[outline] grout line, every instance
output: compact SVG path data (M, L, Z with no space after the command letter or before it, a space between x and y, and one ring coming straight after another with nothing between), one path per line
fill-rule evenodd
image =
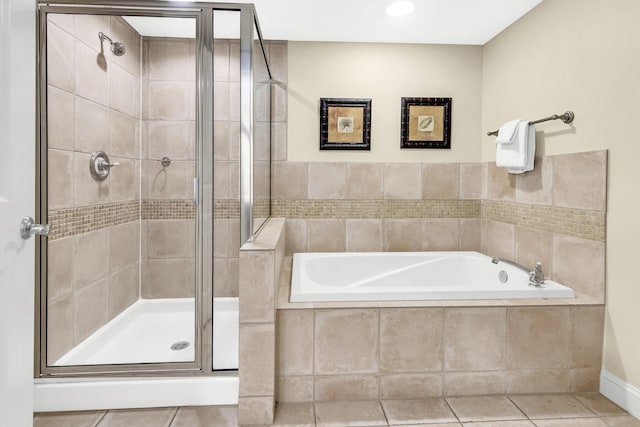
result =
M177 416L177 414L180 409L180 407L176 407L175 412L174 412L172 417L167 427L171 427L174 421Z
M389 419L389 418L384 407L384 405L382 405L382 400L378 400L378 404L381 409L382 409L383 415L385 419L387 425L389 426L391 425Z
M463 424L459 417L453 408L449 403L447 399L443 397L442 400L449 409L456 419L458 423Z
M108 409L107 412L106 410L95 425L94 427L98 427L102 422L103 420L106 416L109 411Z

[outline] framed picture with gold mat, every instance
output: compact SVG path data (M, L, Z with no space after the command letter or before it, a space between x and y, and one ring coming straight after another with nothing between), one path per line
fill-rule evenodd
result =
M371 138L371 99L359 98L320 98L320 150L370 150Z
M452 98L429 98L403 97L401 103L401 148L424 148L447 149L451 149L451 112Z

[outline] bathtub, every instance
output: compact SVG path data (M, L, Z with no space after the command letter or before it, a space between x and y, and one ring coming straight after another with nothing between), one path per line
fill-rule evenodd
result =
M136 375L129 377L67 378L47 378L34 380L34 412L117 409L155 407L213 405L232 405L238 403L239 380L236 372L231 371L228 375L157 377L147 377ZM169 350L172 343L179 341L194 342L194 298L176 299L139 300L58 360L55 365L91 364L144 363L194 360L193 345L177 352ZM238 298L214 298L213 346L213 365L215 370L235 370L238 366Z
M477 252L458 252L336 253L294 253L293 262L290 302L382 301L391 300L449 300L492 299L575 298L573 289L547 279L540 288L529 286L528 274L513 266L504 263L492 264L491 258ZM501 271L506 272L507 280L504 284L498 279Z

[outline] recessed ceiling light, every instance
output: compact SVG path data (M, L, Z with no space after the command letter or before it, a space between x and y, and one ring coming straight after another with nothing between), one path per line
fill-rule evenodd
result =
M386 9L386 13L390 16L404 16L410 14L414 10L414 6L413 2L406 0L399 0L390 4Z

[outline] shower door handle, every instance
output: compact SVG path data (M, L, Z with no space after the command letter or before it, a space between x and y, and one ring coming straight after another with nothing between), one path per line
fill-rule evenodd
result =
M32 235L36 234L44 236L49 236L50 226L47 224L36 224L31 216L27 216L22 218L20 227L21 237L24 239L29 239Z

